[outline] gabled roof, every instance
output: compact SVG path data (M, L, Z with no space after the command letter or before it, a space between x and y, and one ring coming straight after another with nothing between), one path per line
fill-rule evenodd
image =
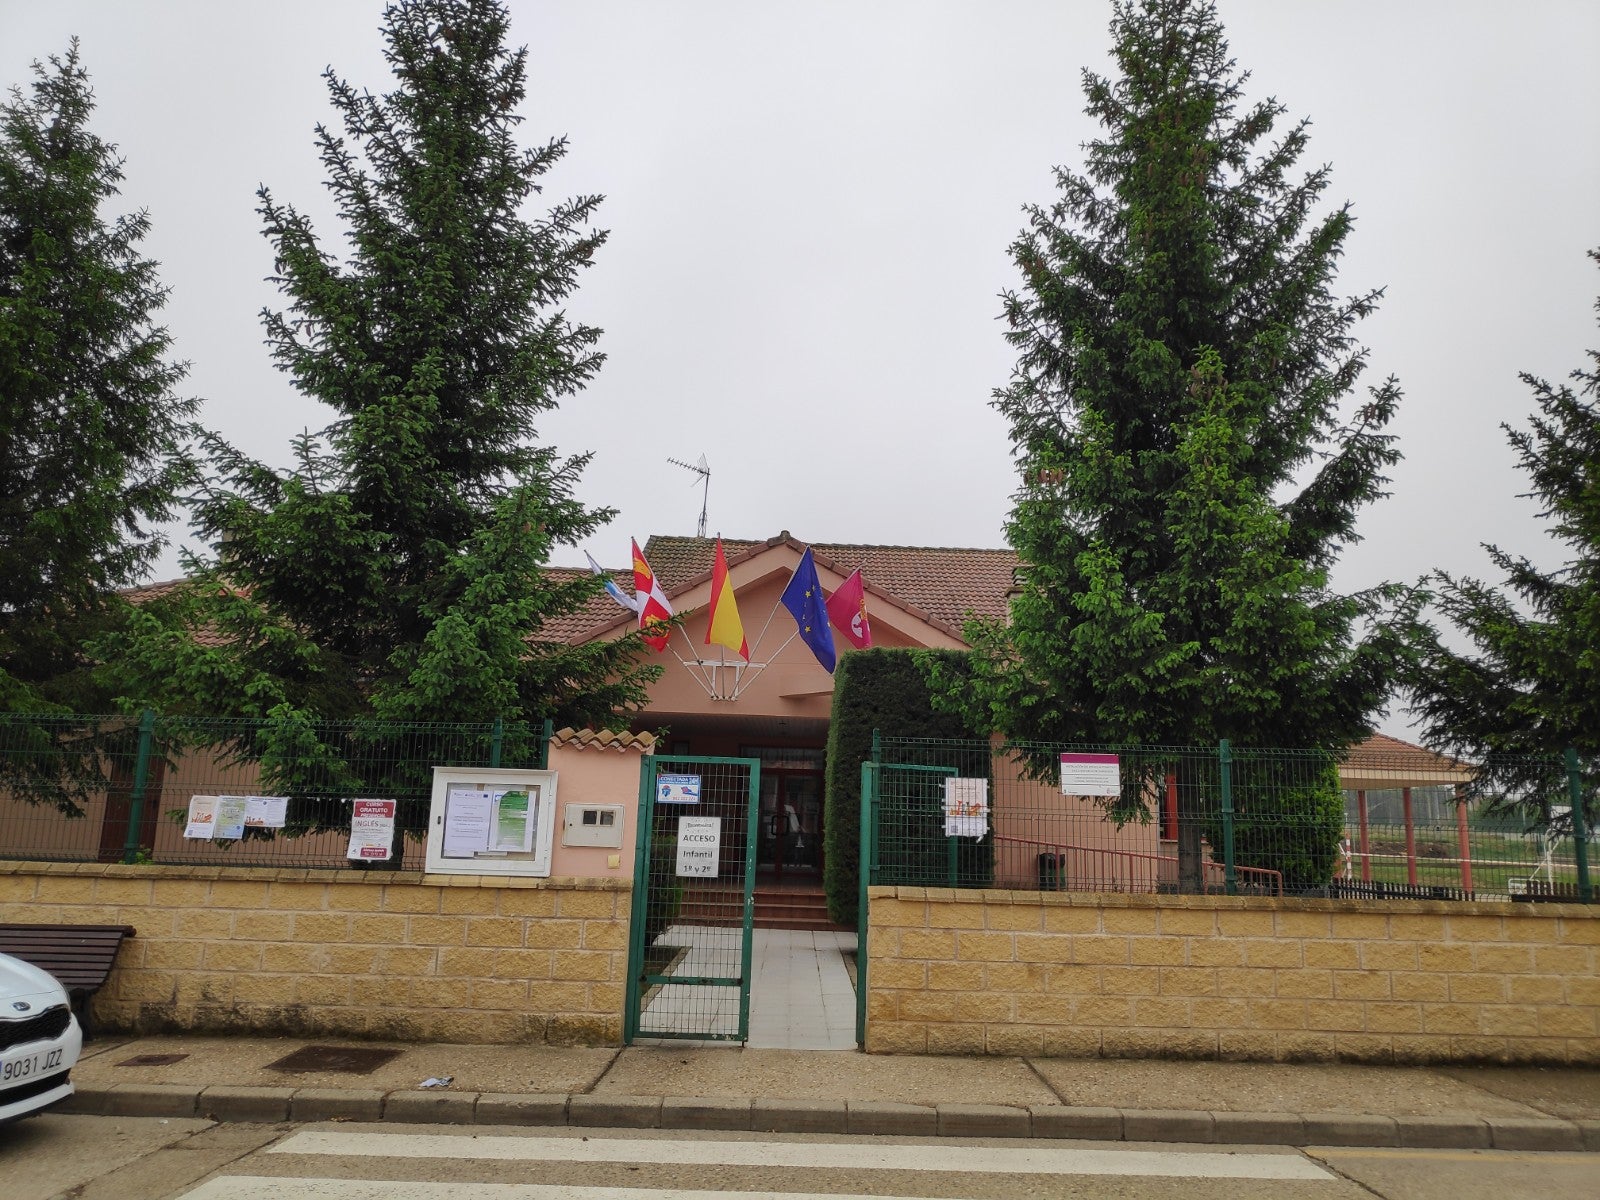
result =
M1383 733L1374 733L1353 747L1340 765L1342 787L1355 790L1380 790L1397 788L1462 784L1471 781L1475 772L1471 765Z
M1010 549L940 548L852 544L808 543L818 561L845 576L859 568L869 586L928 615L959 633L967 617L1002 618L1007 613L1006 598L1018 558ZM650 539L644 552L669 593L711 571L715 539L659 536ZM803 550L806 545L785 531L765 541L722 540L729 564L761 550L787 543Z
M1010 550L809 543L818 564L843 576L859 568L871 594L961 638L964 622L971 616L997 619L1005 616L1017 555ZM708 579L714 562L715 538L652 536L643 551L669 598ZM560 623L574 639L591 635L627 617L612 601L601 595L586 611ZM729 568L785 543L801 552L808 546L785 531L766 540L721 539ZM625 592L632 592L632 568L610 572ZM554 623L546 628L552 636L558 636Z

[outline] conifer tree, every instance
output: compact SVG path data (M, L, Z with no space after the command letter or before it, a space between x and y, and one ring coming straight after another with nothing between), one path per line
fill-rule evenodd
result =
M534 214L524 211L567 148L561 138L523 150L516 139L525 94L526 51L507 49L508 14L496 0L400 0L386 9L382 32L395 90L376 96L329 72L324 76L344 133L318 126L318 152L345 231L342 255L296 207L261 189L260 210L288 308L263 313L271 353L298 389L333 410L327 429L295 439L296 468L281 473L212 437L204 442L214 473L196 501L197 525L217 552L172 604L145 614L124 659L125 696L173 711L271 718L266 744L251 749L273 762L349 757L338 746L305 744L317 722L338 719L475 722L606 724L641 701L650 670L635 665L633 640L571 647L553 623L584 606L602 584L588 573L552 573L550 549L588 536L614 515L579 503L573 490L589 455L564 458L538 439L538 418L581 389L600 367L599 330L570 320L561 307L606 235L589 227L600 197L580 196Z
M1483 781L1503 797L1520 798L1541 808L1551 799L1566 804L1565 781L1554 764L1568 746L1576 749L1591 783L1600 776L1600 350L1590 350L1590 370L1574 369L1569 385L1554 386L1531 373L1520 376L1533 393L1539 411L1528 428L1504 426L1553 537L1564 544L1569 558L1558 568L1543 571L1527 558L1488 544L1484 549L1507 582L1504 590L1470 577L1437 576L1436 606L1472 646L1468 653L1450 649L1430 627L1413 684L1413 706L1422 718L1426 741L1484 765ZM1600 264L1600 250L1588 254Z
M167 294L138 246L151 228L147 213L109 214L124 175L117 150L90 129L94 95L75 41L64 55L35 66L31 89L14 88L0 108L0 713L100 713L111 702L92 677L84 643L118 624L127 608L116 592L142 580L165 543L158 526L174 516L188 463L180 445L194 402L173 395L187 368L169 359L170 337L155 321Z
M1248 105L1213 5L1199 0L1117 0L1111 25L1118 76L1083 75L1088 110L1103 130L1085 149L1083 173L1058 168L1056 201L1027 209L1028 226L1010 249L1024 280L1002 303L1018 365L993 404L1008 419L1021 477L1006 531L1023 564L1009 621L972 625L974 679L955 698L1012 739L1212 746L1222 737L1247 746L1340 750L1365 735L1404 657L1404 621L1379 619L1400 590L1388 586L1343 595L1328 580L1341 548L1355 540L1359 510L1383 494L1384 472L1399 456L1386 429L1401 396L1393 378L1350 400L1368 357L1352 333L1382 293L1334 294L1335 265L1353 225L1348 206L1319 212L1328 168L1296 169L1309 140L1305 121L1277 128L1286 108L1272 99ZM1187 891L1199 886L1200 818L1209 802L1200 779L1180 776L1180 881ZM1321 784L1306 806L1327 812Z

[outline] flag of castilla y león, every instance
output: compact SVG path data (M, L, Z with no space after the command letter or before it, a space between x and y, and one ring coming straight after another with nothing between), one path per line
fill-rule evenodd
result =
M643 640L657 652L665 649L670 631L663 626L674 615L671 606L635 539L632 546L635 592L635 598Z

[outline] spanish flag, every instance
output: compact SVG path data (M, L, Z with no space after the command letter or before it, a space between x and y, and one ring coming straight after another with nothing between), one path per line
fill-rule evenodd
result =
M748 662L750 656L727 566L720 537L716 541L705 645L718 644L737 652Z

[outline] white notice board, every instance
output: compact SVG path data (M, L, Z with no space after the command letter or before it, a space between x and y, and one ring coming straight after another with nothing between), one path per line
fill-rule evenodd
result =
M556 816L556 772L515 769L464 767L436 767L427 830L426 870L441 873L549 876Z

